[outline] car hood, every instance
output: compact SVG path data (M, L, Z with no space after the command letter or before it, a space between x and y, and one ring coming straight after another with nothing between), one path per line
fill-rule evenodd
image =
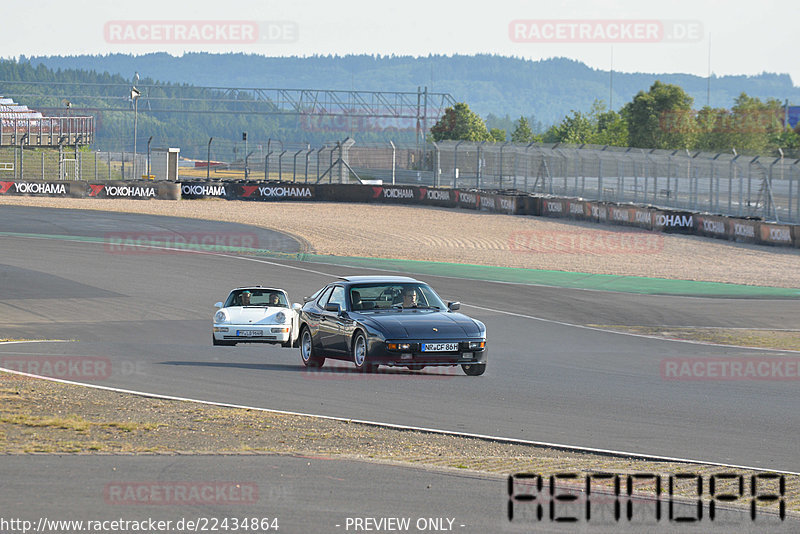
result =
M282 307L248 307L234 306L232 307L224 308L228 315L230 323L237 324L271 324L278 323L274 316L281 311L289 318L293 312L290 309Z
M480 335L478 327L472 319L462 314L457 313L426 310L404 310L402 311L394 311L378 312L360 315L364 323L376 327L390 339L416 339L423 340L427 339L472 337Z

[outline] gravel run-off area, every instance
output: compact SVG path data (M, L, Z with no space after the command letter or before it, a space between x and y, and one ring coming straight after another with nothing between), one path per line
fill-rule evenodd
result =
M164 215L242 223L282 231L301 238L313 252L318 254L437 261L549 270L707 281L795 288L800 286L800 250L796 249L734 243L702 237L661 234L621 227L526 216L512 216L466 210L392 205L309 202L252 202L217 200L170 200L66 199L22 197L3 197L0 204L54 207Z

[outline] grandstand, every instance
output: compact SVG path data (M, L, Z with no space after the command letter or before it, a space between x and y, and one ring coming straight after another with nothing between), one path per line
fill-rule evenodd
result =
M55 147L63 145L75 146L92 144L94 140L94 116L63 116L49 117L0 95L0 146L14 146Z

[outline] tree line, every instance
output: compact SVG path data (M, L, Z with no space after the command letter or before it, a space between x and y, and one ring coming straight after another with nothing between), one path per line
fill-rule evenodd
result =
M779 148L786 154L800 157L800 130L784 128L782 103L773 98L762 99L742 93L734 99L731 108L708 107L693 111L694 100L682 87L656 80L647 91L640 91L617 111L607 109L604 103L596 100L586 111L572 111L546 128L540 120L541 116L533 112L514 121L507 114L503 117L488 113L483 119L462 102L450 109L430 131L430 138L523 143L537 142L585 144L729 152L733 150L743 154L776 154ZM204 158L209 137L215 137L211 156L221 159L239 159L245 154L241 134L248 131L250 138L249 150L271 139L315 146L353 136L361 144L379 142L414 143L416 132L408 125L367 124L362 121L325 118L247 114L247 109L255 103L242 96L233 101L220 91L178 83L163 83L144 76L140 82L151 98L184 98L185 113L160 113L148 110L146 98L139 99L138 147L144 147L151 135L155 146L179 146L185 156ZM104 108L111 102L131 106L125 97L131 82L120 75L79 69L53 69L26 61L0 60L0 79L19 83L0 85L0 94L25 94L18 102L51 114L66 114L62 94L86 94L82 97L72 97L72 114L81 114L81 109ZM95 112L97 128L95 148L103 150L130 150L133 145L133 115L131 111ZM501 61L502 58L455 58L451 70L463 63ZM379 65L382 60L372 58L362 68ZM233 113L208 113L216 100L216 110L228 110ZM528 100L514 102L517 109L526 108ZM316 58L319 63L332 64L329 59ZM504 60L511 68L515 63Z
M487 127L483 120L463 102L447 109L443 117L431 130L431 139L437 141L450 139L455 140L527 143L534 142L602 145L654 149L730 152L755 155L777 155L780 148L787 155L800 156L800 123L793 129L784 123L784 107L779 100L771 98L763 100L742 93L735 99L730 109L706 106L699 110L693 110L693 98L679 86L655 81L648 91L639 91L632 100L617 110L608 110L602 101L596 100L589 111L573 111L544 132L538 133L532 128L530 119L522 116L515 123L509 137L504 129Z

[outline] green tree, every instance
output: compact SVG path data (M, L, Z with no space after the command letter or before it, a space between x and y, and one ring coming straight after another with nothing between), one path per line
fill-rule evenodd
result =
M493 139L486 127L485 123L477 114L470 110L466 103L457 103L452 107L446 108L445 113L437 123L431 128L430 133L434 141L451 140L461 140L478 142L483 141L492 141Z
M492 142L506 142L507 138L505 130L498 128L492 128L489 132Z
M734 100L734 105L730 110L722 108L714 109L705 107L697 113L695 124L696 132L694 149L715 152L727 152L735 148L739 153L755 154L775 154L778 148L793 148L797 135L790 129L785 129L782 122L783 112L781 103L774 99L769 99L765 102L742 93Z
M581 144L592 143L596 128L596 124L591 115L573 110L571 115L566 116L561 123L552 127L545 136L546 142L558 142L576 144Z
M602 112L597 115L597 126L595 135L593 137L593 144L616 146L628 146L629 142L628 125L624 118L618 113L612 110Z
M521 116L516 123L515 128L511 135L511 141L515 143L530 143L534 141L535 137L528 121L524 116Z
M691 111L693 100L681 87L656 81L647 92L640 91L633 99L622 108L621 113L628 126L629 144L634 147L671 149L690 148L693 143L693 115Z
M732 146L742 153L763 154L777 150L784 128L782 124L783 112L781 103L775 99L769 99L764 103L759 98L750 97L742 92L734 101L734 105L731 109L731 123L729 128Z

